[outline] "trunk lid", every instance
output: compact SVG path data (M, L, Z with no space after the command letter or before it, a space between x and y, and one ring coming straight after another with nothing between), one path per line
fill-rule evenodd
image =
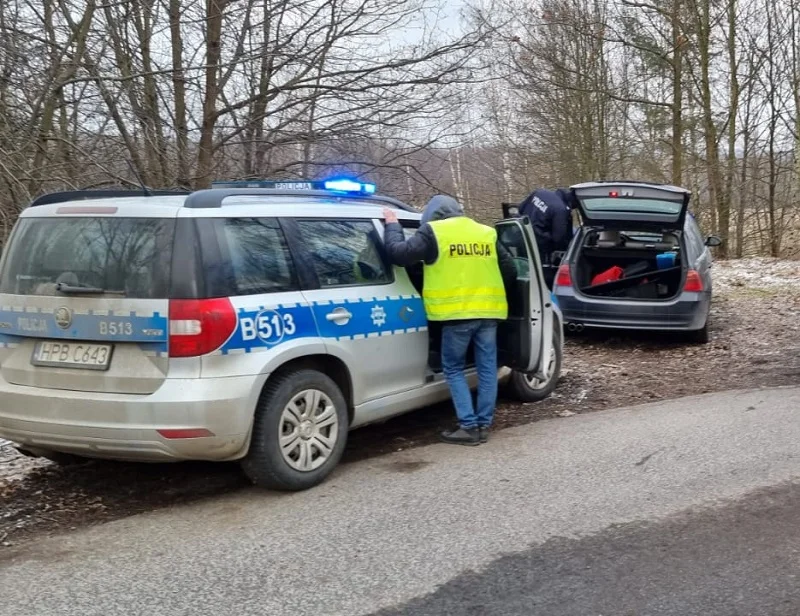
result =
M570 190L584 223L591 226L605 228L629 228L648 229L657 231L668 230L679 230L683 228L691 196L688 190L675 186L638 182L616 181L605 181L601 182L588 182L572 186Z
M157 390L166 377L168 368L169 304L170 272L175 221L174 217L143 218L108 216L68 216L22 217L16 226L3 259L0 277L0 371L8 383L26 386L80 391L131 394L149 394Z

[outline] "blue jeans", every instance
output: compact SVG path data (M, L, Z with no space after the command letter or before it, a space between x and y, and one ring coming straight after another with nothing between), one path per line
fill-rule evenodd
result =
M444 325L442 333L442 364L443 372L449 387L460 427L467 429L491 426L496 403L498 386L497 379L497 321L481 319L465 321ZM471 393L464 373L467 353L470 342L474 342L475 362L478 376L477 414L473 405Z

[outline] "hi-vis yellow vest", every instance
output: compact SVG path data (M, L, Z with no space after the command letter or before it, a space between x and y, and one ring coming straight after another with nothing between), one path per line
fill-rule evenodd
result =
M497 233L494 229L462 216L430 222L438 245L438 259L431 265L425 264L423 298L428 320L441 321L471 319L506 319L508 310L505 290L496 252Z

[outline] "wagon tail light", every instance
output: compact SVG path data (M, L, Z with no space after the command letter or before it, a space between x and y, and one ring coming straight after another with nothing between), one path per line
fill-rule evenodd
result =
M237 316L234 308L228 298L199 300L169 300L169 357L196 357L210 353L221 347L235 331L237 324Z
M688 270L683 290L685 292L702 292L704 289L702 280L699 274L696 270L692 269Z
M570 269L568 264L561 264L558 269L555 280L555 286L562 286L571 287L572 283Z

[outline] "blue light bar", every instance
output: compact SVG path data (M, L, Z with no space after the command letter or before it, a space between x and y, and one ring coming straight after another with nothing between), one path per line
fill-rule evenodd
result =
M259 188L283 190L322 190L339 193L371 195L376 193L376 185L372 183L361 182L347 178L336 178L323 181L278 181L256 180L226 181L212 181L212 188Z
M340 179L332 179L324 182L324 189L339 192L350 192L357 193L374 194L376 189L376 185L369 183L365 183L359 182L345 178Z

